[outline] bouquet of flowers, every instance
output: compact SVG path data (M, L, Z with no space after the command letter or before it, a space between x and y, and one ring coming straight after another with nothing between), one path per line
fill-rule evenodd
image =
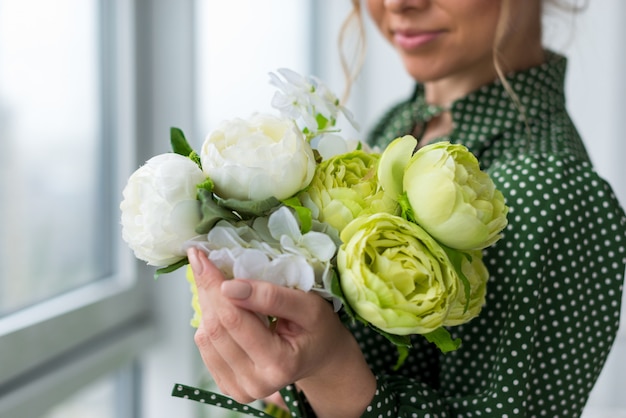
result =
M283 286L317 292L354 319L366 323L398 346L400 367L410 348L410 335L420 334L446 352L459 348L460 339L453 340L445 327L463 324L478 315L484 302L488 273L480 251L498 240L506 224L507 206L490 177L480 169L477 159L463 146L441 141L418 149L414 136L399 137L382 152L370 149L364 144L341 137L336 121L341 114L355 126L350 113L321 81L281 68L269 80L277 89L272 104L279 114L254 114L250 118L225 121L208 135L199 153L192 149L179 129L171 128L172 153L155 156L130 176L121 202L123 237L138 258L158 268L156 275L170 272L187 264L186 249L193 245L202 249L227 278L267 280ZM191 325L198 325L201 316L191 269L186 270L193 294L192 304L195 312ZM199 394L181 385L174 392Z

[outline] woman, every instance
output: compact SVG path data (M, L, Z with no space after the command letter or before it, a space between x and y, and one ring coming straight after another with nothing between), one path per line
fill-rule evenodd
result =
M541 48L541 0L370 0L366 3L374 23L399 52L408 73L418 82L413 97L390 110L372 134L372 142L383 146L398 136L413 133L421 146L436 139L465 144L478 158L505 195L511 209L505 237L483 255L491 274L487 303L480 316L468 324L452 329L453 335L463 337L463 347L444 356L417 337L408 360L399 371L393 371L396 349L375 333L357 325L347 330L327 302L316 296L255 281L225 280L203 255L191 249L188 256L196 277L204 319L195 337L202 357L221 390L241 403L268 396L287 384L295 381L318 417L448 417L579 416L609 351L617 330L626 253L626 217L607 184L594 172L583 144L564 107L563 86L565 58ZM280 317L274 332L260 326L256 313Z

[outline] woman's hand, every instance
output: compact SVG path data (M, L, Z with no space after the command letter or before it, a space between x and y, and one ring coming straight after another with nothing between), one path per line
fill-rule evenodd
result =
M222 391L239 402L246 403L269 396L289 384L296 382L319 417L357 417L361 415L377 390L375 378L366 363L358 345L350 333L343 325L330 304L316 294L277 286L267 282L250 280L225 280L220 271L211 264L204 253L193 248L187 253L194 273L202 312L202 320L194 338L205 365ZM264 319L268 316L279 318L274 326L269 327Z

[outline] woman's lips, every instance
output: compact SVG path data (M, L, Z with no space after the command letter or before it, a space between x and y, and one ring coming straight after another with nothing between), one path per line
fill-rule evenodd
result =
M440 36L444 32L440 31L431 31L417 32L401 31L397 31L393 33L393 38L395 45L402 49L407 50L412 50L420 47L431 42Z

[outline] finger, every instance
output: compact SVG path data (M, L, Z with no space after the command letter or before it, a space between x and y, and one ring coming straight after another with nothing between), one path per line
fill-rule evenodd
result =
M241 403L248 403L255 400L243 391L241 389L238 383L238 372L234 370L229 361L225 360L215 348L201 325L196 332L194 339L199 349L201 357L206 367L219 389L226 395L234 398Z
M257 313L232 305L236 310L227 311L223 310L218 313L223 328L228 331L228 338L222 338L212 343L221 356L233 369L239 383L238 387L256 399L264 397L294 381L291 360L298 351L297 344L283 338L267 326L259 317Z
M207 343L206 346L210 345L216 349L216 342L223 346L227 345L231 349L237 348L230 338L228 331L221 322L220 313L225 313L227 317L236 315L233 311L238 309L220 294L219 286L224 280L222 273L210 262L204 253L195 248L188 249L188 256L198 291L198 297L202 315L201 326L204 332L198 334L205 338ZM198 346L202 350L204 347Z
M305 292L276 285L265 281L234 279L221 283L221 293L231 299L233 303L245 309L266 315L288 320L307 330L313 329L319 321L320 315L326 316L334 314L332 306L318 295L311 292Z
M208 259L205 253L195 248L190 248L187 252L190 265L192 269L198 293L199 302L203 311L211 307L212 301L210 297L212 292L215 297L219 292L219 287L225 279L223 275Z
M280 369L285 357L281 354L265 356L258 362L253 361L253 357L258 357L258 351L268 355L273 350L265 344L260 343L253 337L250 341L250 346L242 347L234 335L260 332L272 337L277 338L254 313L232 306L231 313L224 316L221 309L217 316L221 319L216 329L205 328L206 321L196 333L196 344L200 347L207 347L206 351L201 349L201 353L207 367L215 377L220 377L220 388L228 391L230 396L241 402L247 397L249 402L253 399L260 399L276 391L293 380L283 378L283 373L266 373L269 364L269 369ZM221 334L216 336L216 330Z
M222 295L219 286L225 279L220 271L211 263L203 252L195 248L189 248L188 253L189 261L193 271L198 291L198 296L202 314L202 321L196 336L196 343L206 363L213 360L217 362L215 367L219 370L225 370L224 365L220 366L220 361L232 365L237 365L238 370L243 371L247 368L251 368L252 362L245 352L230 335L229 328L238 327L246 315L250 315L250 313L234 305ZM233 378L237 378L235 373Z
M278 387L296 380L302 372L300 359L315 335L319 332L319 323L331 324L338 320L331 305L317 295L277 286L267 282L248 280L230 280L222 284L222 293L232 299L234 303L250 311L278 317L278 324L275 331L249 323L236 327L229 327L229 333L239 346L244 348L257 370L256 374L265 376L266 381Z

